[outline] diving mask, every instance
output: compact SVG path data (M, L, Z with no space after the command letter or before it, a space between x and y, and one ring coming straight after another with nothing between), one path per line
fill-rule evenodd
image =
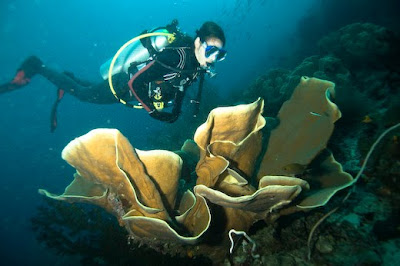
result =
M203 44L202 44L205 49L205 56L207 59L215 55L216 55L215 60L216 61L221 61L225 59L227 52L227 51L223 49L216 46L211 45L207 45L206 41L205 43L204 41Z

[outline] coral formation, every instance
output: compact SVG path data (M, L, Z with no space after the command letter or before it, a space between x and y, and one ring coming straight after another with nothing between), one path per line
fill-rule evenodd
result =
M352 177L343 171L332 155L321 156L332 133L334 122L340 118L340 112L335 104L331 102L330 95L334 95L334 83L313 78L302 77L291 98L283 106L278 116L281 124L270 133L266 153L262 154L263 141L262 130L265 126L265 120L262 114L264 104L261 98L250 104L216 108L210 113L206 122L198 128L194 136L195 146L189 141L176 153L164 150L142 151L132 147L128 140L116 129L96 129L70 142L63 150L62 157L77 170L75 178L62 195L54 195L42 189L38 192L54 199L72 202L87 202L100 206L117 218L120 225L124 227L135 240L154 246L160 243L172 243L169 253L187 254L189 249L193 255L205 255L219 262L226 256L228 248L228 232L232 229L246 232L258 220L273 221L283 215L325 205L332 195L352 181ZM193 190L187 190L181 198L177 196L183 161L191 157L199 158L196 167L197 180ZM313 163L314 170L296 177L288 168L283 172L284 166L299 164L307 167ZM262 158L260 167L256 168L258 158ZM202 248L194 249L186 245L197 245ZM186 155L181 157L176 154Z
M371 65L376 65L376 63L392 65L394 57L400 56L398 46L400 45L400 41L399 37L396 33L385 28L371 23L355 23L346 26L328 35L320 40L319 45L322 54L331 54L338 56L344 60L345 64L353 67Z

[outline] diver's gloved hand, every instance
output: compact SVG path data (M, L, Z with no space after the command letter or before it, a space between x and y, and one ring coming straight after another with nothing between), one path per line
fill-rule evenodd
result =
M41 68L44 66L43 63L38 57L34 56L30 56L22 63L18 70L19 71L23 70L26 78L30 78L36 74L40 72Z
M153 118L162 121L170 123L172 123L176 121L178 117L179 116L171 113L168 113L160 112L156 110L151 111L153 112L149 112L149 115Z

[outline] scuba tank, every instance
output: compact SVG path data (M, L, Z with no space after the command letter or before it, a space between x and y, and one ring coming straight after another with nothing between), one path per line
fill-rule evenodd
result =
M138 40L132 43L125 48L119 55L116 60L113 68L112 75L114 75L122 71L127 72L133 62L139 70L145 66L145 62L151 58L155 52L161 52L164 48L170 44L168 37L160 35L161 36L153 36L149 37L148 36L149 40ZM100 66L100 73L104 80L108 80L108 74L112 59L111 57L110 59ZM157 28L148 32L155 33L171 33L165 28ZM150 55L150 51L152 52Z

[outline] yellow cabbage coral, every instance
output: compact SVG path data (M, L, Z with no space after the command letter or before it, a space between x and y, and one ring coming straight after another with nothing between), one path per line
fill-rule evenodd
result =
M261 154L263 143L262 131L266 123L262 114L264 103L262 98L250 104L213 109L205 123L198 128L194 136L197 146L192 142L188 142L176 153L161 150L141 151L132 147L127 139L117 129L96 129L74 140L63 150L62 157L77 170L74 181L68 186L63 194L58 196L41 189L42 194L60 200L89 202L100 206L114 215L130 234L150 245L156 241L202 245L194 252L217 258L223 257L227 250L227 234L230 229L247 231L253 223L260 219L273 220L282 215L324 205L336 191L352 182L352 177L343 171L331 154L312 167L319 167L320 171L309 173L305 170L317 157L321 157L334 127L334 122L340 118L340 111L329 99L334 93L334 83L304 76L289 101L285 102L278 116L280 124L270 132L265 153ZM188 191L178 200L178 186L183 162L181 158L198 160L196 168L197 181L193 191ZM208 232L213 232L211 246ZM257 162L260 158L262 163L257 169Z

